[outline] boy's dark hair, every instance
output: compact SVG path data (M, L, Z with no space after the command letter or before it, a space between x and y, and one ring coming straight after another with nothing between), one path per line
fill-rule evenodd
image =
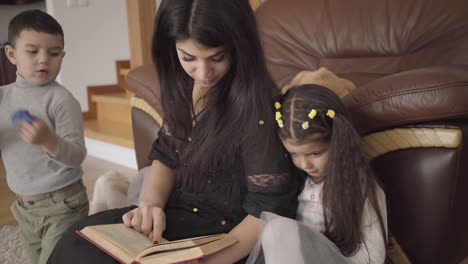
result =
M28 10L18 14L10 21L8 29L8 43L13 46L15 45L15 40L20 34L23 30L33 30L39 32L43 32L55 35L59 35L63 37L64 35L61 25L50 15L40 10Z

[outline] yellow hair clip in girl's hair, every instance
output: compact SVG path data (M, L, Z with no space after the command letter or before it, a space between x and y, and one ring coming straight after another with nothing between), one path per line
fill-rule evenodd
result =
M314 109L313 109L309 112L308 117L311 119L315 119L313 118L317 115L317 111Z
M284 127L284 123L282 119L277 119L278 126L281 128L283 128Z
M305 130L309 128L309 123L310 122L306 121L302 123L302 128Z
M278 110L282 107L281 106L280 102L275 102L274 105L275 109Z
M335 111L330 109L329 109L326 114L326 116L331 117L329 118L333 119L335 115Z
M282 114L278 111L276 111L275 115L275 119L278 120L282 117Z

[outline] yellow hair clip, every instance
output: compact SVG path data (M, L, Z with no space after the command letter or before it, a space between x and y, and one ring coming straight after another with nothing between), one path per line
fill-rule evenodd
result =
M282 117L282 114L278 111L276 111L275 115L275 119L278 120Z
M317 111L314 109L312 109L308 115L308 117L311 119L315 119L313 118L317 115Z
M302 123L302 128L305 130L309 128L309 123L310 122L306 121Z
M274 105L275 109L277 110L281 108L281 104L279 102L275 102Z
M283 128L284 127L284 123L282 119L277 119L278 126L281 128Z
M330 109L329 109L326 114L326 116L331 117L329 118L333 119L335 115L335 111Z

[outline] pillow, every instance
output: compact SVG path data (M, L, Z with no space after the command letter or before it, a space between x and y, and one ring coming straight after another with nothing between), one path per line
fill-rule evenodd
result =
M93 194L93 198L90 202L90 206L89 215L112 209L126 207L130 205L138 205L140 201L141 192L145 179L151 170L149 166L140 170L136 175L128 177L116 171L109 171L99 177L96 181Z
M335 92L341 99L343 97L356 88L356 86L350 81L346 79L340 78L326 68L323 67L315 71L302 71L297 74L290 83L283 87L280 91L284 94L289 89L294 86L305 84L315 84L323 86L328 88Z
M95 183L94 188L92 199L90 202L89 214L91 215L103 211L111 209L124 207L128 206L127 203L127 192L129 185L129 181L128 177L122 174L117 171L112 170L98 177Z

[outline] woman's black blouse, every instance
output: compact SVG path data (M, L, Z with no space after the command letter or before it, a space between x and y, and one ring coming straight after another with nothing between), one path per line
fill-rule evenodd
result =
M274 133L268 133L267 129L276 129L273 123L259 122L257 134L247 143L241 146L242 150L237 161L223 172L223 178L215 175L208 182L208 191L201 193L189 193L176 186L165 207L166 217L166 230L164 236L169 239L177 239L186 237L224 232L228 232L243 220L247 213L258 218L263 210L271 212L294 219L297 206L297 199L299 184L299 177L294 174L293 166L288 155L277 136L266 136ZM184 175L177 175L177 169L179 165L179 156L184 150L185 144L190 144L190 140L178 139L172 136L168 131L167 126L163 125L158 134L158 138L154 141L152 149L149 155L149 160L157 160L170 168L174 169L178 178ZM237 177L245 181L246 185L245 191L239 192L230 189L232 179Z

